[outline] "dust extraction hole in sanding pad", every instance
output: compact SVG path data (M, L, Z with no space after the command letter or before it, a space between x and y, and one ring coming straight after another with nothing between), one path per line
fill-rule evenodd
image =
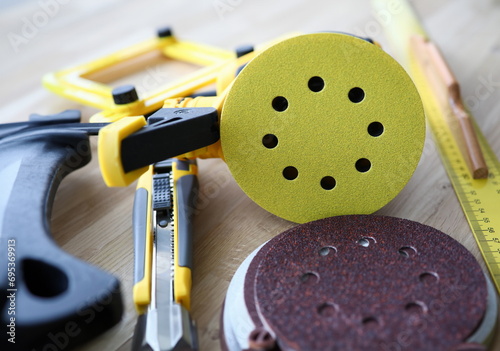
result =
M246 194L262 207L272 213L288 220L300 223L337 215L373 213L394 198L409 180L419 161L425 136L425 121L421 101L413 83L397 62L377 46L359 38L339 33L317 33L294 37L280 42L264 50L248 63L236 78L225 100L220 120L221 142L225 161L238 184Z
M230 285L224 306L222 332L223 350L237 351L248 348L248 335L266 331L280 350L396 350L448 351L469 342L469 338L482 327L493 329L496 318L496 307L492 312L494 316L485 317L489 301L495 294L488 290L489 283L473 255L451 237L435 229L412 221L389 217L360 215L332 217L298 226L279 235L254 252L239 268Z

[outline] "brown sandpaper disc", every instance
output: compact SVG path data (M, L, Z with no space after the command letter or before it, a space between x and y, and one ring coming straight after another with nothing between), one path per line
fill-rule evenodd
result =
M255 325L267 325L276 337L280 350L449 350L464 342L480 325L487 307L487 285L483 272L471 253L451 237L431 227L407 220L389 217L360 215L327 218L295 227L270 240L257 254L250 265L245 280L245 301Z

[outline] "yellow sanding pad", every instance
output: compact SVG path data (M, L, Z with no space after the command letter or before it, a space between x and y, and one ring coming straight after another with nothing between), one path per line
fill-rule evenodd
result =
M409 180L420 159L425 136L425 123L422 105L414 84L398 63L376 45L349 35L333 33L318 33L295 37L281 42L264 51L251 61L236 78L224 104L221 119L221 140L224 156L230 170L237 182L249 197L269 212L291 221L301 223L336 215L372 213L382 207L397 195Z

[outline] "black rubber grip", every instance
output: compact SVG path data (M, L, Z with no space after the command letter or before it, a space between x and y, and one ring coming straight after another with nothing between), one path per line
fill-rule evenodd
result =
M0 195L0 293L1 328L0 350L48 350L57 339L59 349L69 349L107 330L120 320L123 310L119 280L100 269L70 255L61 249L53 240L49 229L51 210L57 188L64 176L88 163L91 157L88 136L85 131L53 127L41 130L28 130L0 139L0 182L2 189ZM9 281L7 269L12 267L12 256L8 252L15 253L15 282ZM15 344L8 340L11 322L15 317Z
M133 224L134 246L134 284L136 284L144 278L145 274L145 266L146 242L148 234L147 229L147 216L149 204L148 201L148 191L142 187L136 190L133 209Z
M193 216L196 204L196 199L198 192L198 181L195 175L190 174L183 176L177 180L176 187L176 202L178 217L178 221L177 225L178 231L178 262L179 266L186 267L192 269L193 255L193 223L192 225Z

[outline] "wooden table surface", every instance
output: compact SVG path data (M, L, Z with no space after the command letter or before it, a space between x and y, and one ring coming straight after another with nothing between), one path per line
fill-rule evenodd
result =
M64 0L12 1L0 3L0 74L0 122L25 121L30 113L54 113L66 109L81 109L85 121L98 110L66 100L47 91L40 85L43 74L95 58L153 36L157 28L171 24L179 37L228 49L232 49L242 44L263 42L292 31L310 32L324 30L335 30L370 36L384 44L383 30L376 21L368 0L309 1L301 0L274 2L259 0L212 0L194 3L178 0L163 2L151 0L136 1ZM219 313L230 279L244 258L258 246L294 224L271 215L251 201L237 186L224 163L219 160L200 161L201 194L207 199L195 219L195 260L192 314L197 322L202 351L219 350ZM52 225L55 240L68 252L115 274L122 282L125 310L121 323L103 335L81 347L78 351L97 350L129 350L136 317L131 298L133 263L131 220L134 186L123 188L108 188L103 184L95 157L90 165L68 176L63 182L56 197ZM500 2L491 0L426 0L418 2L416 6L431 37L438 43L462 85L463 92L478 123L496 154L500 157ZM395 199L377 213L415 220L446 232L462 243L483 263L477 247L437 153L433 141L428 134L422 159L411 181ZM149 67L158 85L176 77L163 66ZM140 82L141 76L134 76L135 82Z

